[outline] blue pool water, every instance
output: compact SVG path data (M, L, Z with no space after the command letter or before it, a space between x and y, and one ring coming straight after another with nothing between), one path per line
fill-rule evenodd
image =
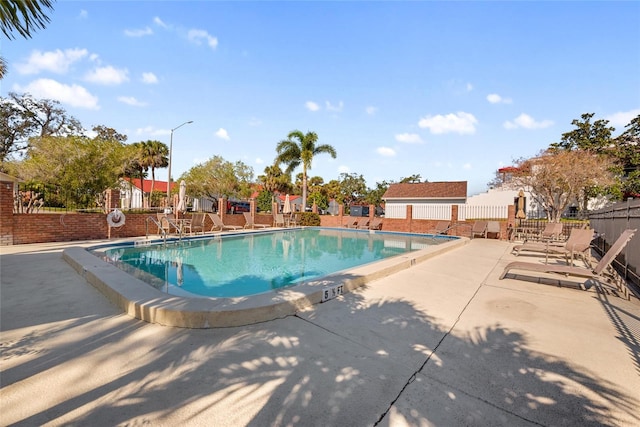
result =
M111 248L103 252L106 260L155 287L171 294L187 296L232 297L253 295L297 284L340 271L451 240L445 237L389 233L371 233L365 231L313 228L217 236L205 239L185 240L173 243Z

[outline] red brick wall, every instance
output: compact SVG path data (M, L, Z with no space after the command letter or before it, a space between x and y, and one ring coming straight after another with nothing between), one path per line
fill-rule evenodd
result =
M5 183L0 183L0 245L104 239L109 238L109 230L106 220L106 215L101 213L83 214L78 213L56 214L13 214L12 190L7 190ZM382 230L391 231L421 233L430 233L435 227L437 220L415 220L384 218ZM145 220L150 214L139 214L125 213L126 221L124 227L111 229L111 238L145 236ZM333 216L321 215L321 225L328 227L342 227L349 217L342 215ZM225 224L232 225L244 226L245 222L242 214L229 214L225 216ZM469 236L473 221L468 221L463 225L450 231L452 235ZM510 206L509 219L501 222L503 240L507 235L507 225L513 222L514 211ZM268 224L272 224L272 216L268 214L256 214L255 222ZM149 234L157 236L157 227L149 221ZM209 230L213 224L207 216L205 222L205 229Z
M0 181L0 245L9 245L13 244L13 184L12 182L4 181Z

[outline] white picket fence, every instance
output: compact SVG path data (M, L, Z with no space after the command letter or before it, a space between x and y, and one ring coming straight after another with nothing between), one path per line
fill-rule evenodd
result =
M458 221L464 221L468 219L508 219L508 206L504 205L500 206L469 205L458 205Z
M471 205L458 204L458 221L464 221L468 219L508 219L508 205L499 206ZM412 204L412 219L439 220L450 220L451 216L452 204L438 204L429 203L425 204ZM387 203L385 210L385 214L386 218L406 219L406 210L407 204L393 204Z

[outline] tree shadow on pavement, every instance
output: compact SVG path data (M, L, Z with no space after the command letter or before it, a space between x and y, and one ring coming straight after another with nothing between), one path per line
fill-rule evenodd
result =
M528 350L526 336L497 325L461 337L451 333L451 326L434 318L405 299L369 299L364 292L354 292L294 316L245 327L202 330L177 329L153 325L104 311L90 319L68 309L66 320L57 315L55 332L46 324L33 322L11 332L12 350L7 354L11 381L2 380L0 403L3 424L31 425L52 424L79 425L180 425L327 426L463 424L470 425L560 424L565 425L616 425L640 422L636 410L640 403L612 383L568 362ZM47 351L20 351L27 344ZM36 337L30 335L35 330L45 331ZM51 282L63 288L69 284Z

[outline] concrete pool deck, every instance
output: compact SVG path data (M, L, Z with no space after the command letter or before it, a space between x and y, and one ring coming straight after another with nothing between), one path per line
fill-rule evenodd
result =
M1 332L0 425L135 425L270 426L575 425L640 426L640 303L610 295L542 284L535 280L498 279L504 265L516 258L510 254L511 243L476 238L468 244L371 283L348 294L288 317L247 326L212 329L183 329L147 323L128 316L112 304L62 259L61 251L70 244L46 244L0 247L0 326Z

